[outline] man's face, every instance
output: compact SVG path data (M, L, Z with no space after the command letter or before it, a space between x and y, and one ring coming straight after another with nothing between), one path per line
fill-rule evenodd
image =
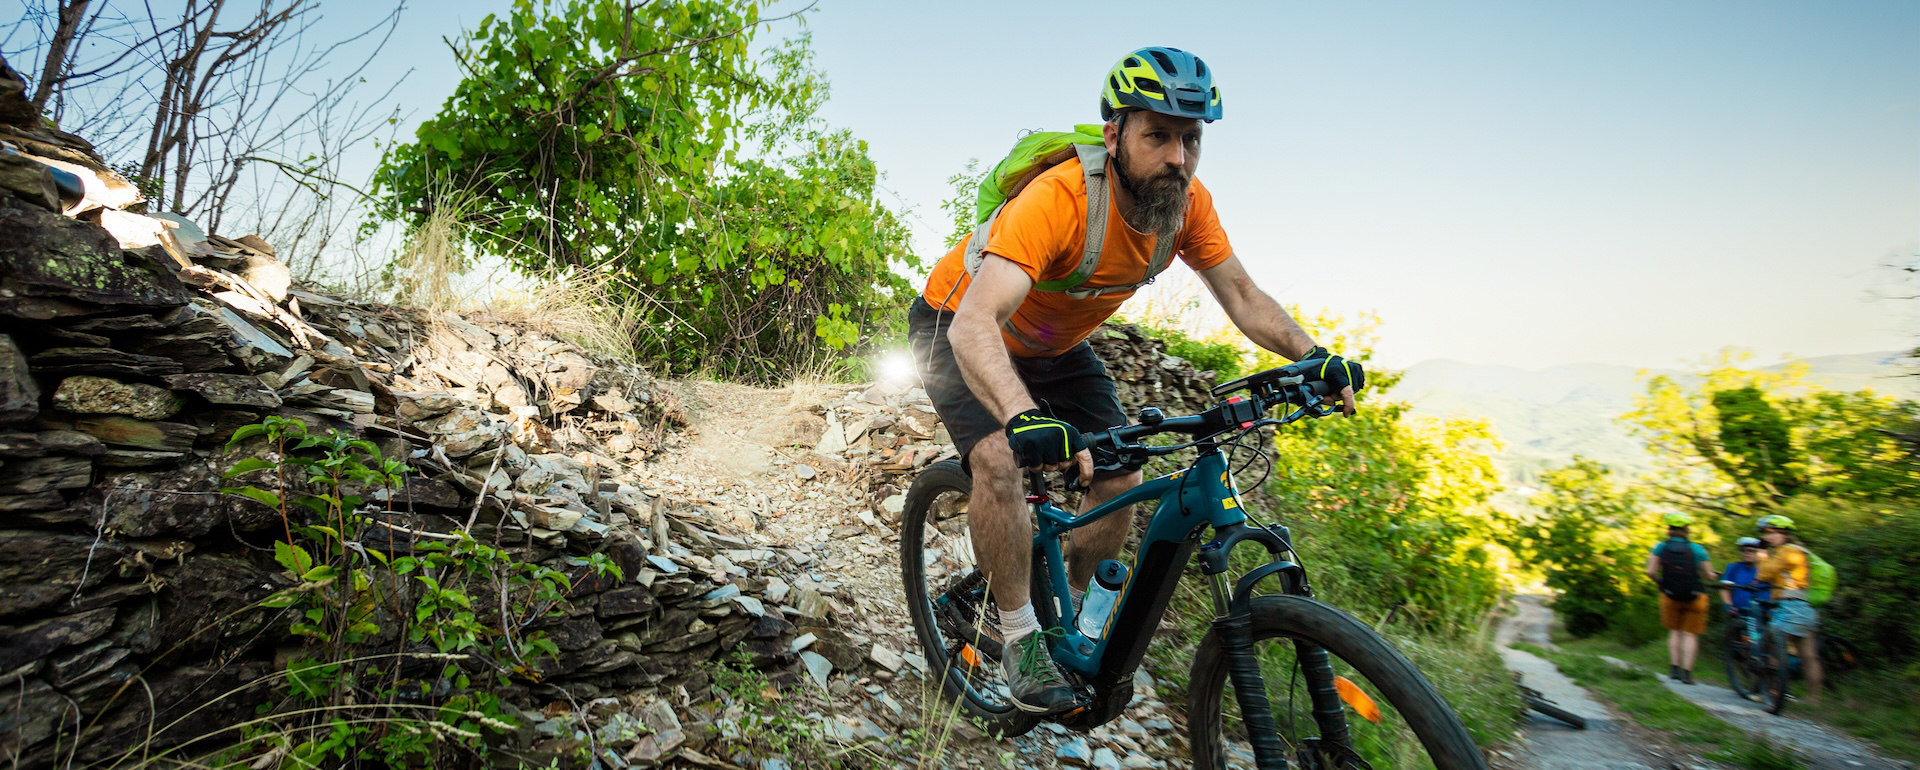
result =
M1116 131L1114 122L1107 124L1106 137L1119 183L1133 199L1133 206L1125 219L1136 229L1150 233L1172 233L1182 225L1188 201L1188 189L1198 165L1201 125L1198 119L1176 118L1145 111L1134 111L1125 117Z
M1125 163L1124 171L1137 185L1150 186L1164 182L1174 184L1183 192L1197 170L1203 123L1196 119L1174 117L1147 111L1136 111L1127 117L1120 138L1119 152Z
M1765 549L1757 546L1749 546L1740 549L1744 560L1751 563L1756 563L1764 559L1765 555Z
M1784 543L1787 537L1785 531L1778 529L1770 528L1762 532L1761 537L1768 545L1776 547Z

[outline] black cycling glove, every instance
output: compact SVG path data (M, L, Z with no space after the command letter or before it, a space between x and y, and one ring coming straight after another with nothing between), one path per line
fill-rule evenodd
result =
M1038 408L1018 414L1006 424L1005 429L1012 452L1019 465L1029 468L1062 463L1071 459L1086 446L1082 434L1070 424L1044 415Z
M1301 362L1317 362L1307 370L1308 376L1326 382L1334 387L1336 394L1341 388L1350 387L1357 392L1365 388L1365 373L1361 364L1332 353L1322 346L1315 346L1302 356Z

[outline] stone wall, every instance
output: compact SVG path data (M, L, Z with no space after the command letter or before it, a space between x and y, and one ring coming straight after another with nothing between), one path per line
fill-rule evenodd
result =
M42 193L61 186L55 171L86 176L85 189L121 189L82 142L0 126L0 573L0 765L39 769L76 750L81 761L113 755L149 737L159 747L244 719L271 694L264 687L217 699L282 668L288 617L254 605L292 580L271 558L283 528L277 510L221 492L223 473L241 458L272 453L261 439L227 447L235 428L275 414L365 437L414 468L403 489L373 498L378 546L397 549L462 530L573 577L571 609L543 626L562 653L508 693L536 725L553 721L539 709L555 700L585 704L614 692L654 734L622 748L642 763L672 749L675 709L703 695L711 661L742 648L767 667L791 663L792 617L804 617L774 566L789 556L713 530L702 511L656 495L621 470L658 452L682 421L669 393L643 371L589 354L530 327L350 302L302 290L258 237L231 239L199 232L188 223L136 213L137 201ZM571 729L525 730L513 752L536 758L567 748ZM584 556L609 554L628 580L595 580Z

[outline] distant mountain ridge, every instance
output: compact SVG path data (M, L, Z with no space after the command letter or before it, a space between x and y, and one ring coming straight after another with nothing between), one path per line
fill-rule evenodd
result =
M1488 420L1506 446L1498 461L1510 482L1529 483L1541 468L1564 463L1577 454L1624 468L1644 468L1650 463L1640 443L1616 418L1632 409L1648 378L1659 374L1687 379L1693 375L1677 369L1648 369L1602 364L1578 363L1533 370L1509 366L1477 364L1442 359L1422 362L1410 367L1390 396L1411 404L1415 415L1438 417L1470 417ZM1920 379L1904 351L1811 357L1760 368L1777 371L1797 362L1809 366L1808 382L1827 388L1846 391L1867 390L1920 401Z

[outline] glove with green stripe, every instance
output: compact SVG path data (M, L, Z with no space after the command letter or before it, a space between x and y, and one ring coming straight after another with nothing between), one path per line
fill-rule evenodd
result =
M1008 422L1005 429L1013 455L1022 467L1031 468L1053 465L1069 461L1086 446L1080 431L1067 423L1047 416L1036 408L1019 414Z
M1356 393L1365 387L1365 374L1362 365L1335 354L1320 346L1315 346L1300 358L1300 362L1313 362L1306 372L1309 377L1316 378L1333 386L1337 392L1341 388L1351 387Z

